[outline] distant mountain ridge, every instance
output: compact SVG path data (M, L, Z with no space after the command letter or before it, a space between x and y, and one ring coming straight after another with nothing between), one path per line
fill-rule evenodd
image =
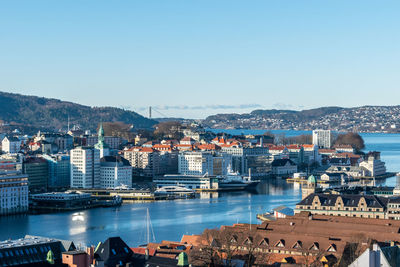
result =
M0 119L5 125L9 124L23 127L26 126L37 129L50 130L67 129L68 117L71 125L80 125L82 129L86 129L95 130L99 122L104 121L119 121L130 124L133 124L135 128L151 128L157 121L146 118L135 112L113 107L92 107L56 99L10 93L0 91Z
M348 131L383 132L400 132L400 106L362 106L360 107L347 108L339 107L324 107L313 109L299 111L291 110L255 110L249 113L239 114L220 114L209 116L201 122L205 127L214 128L258 129L279 130L283 129L296 130L329 129L340 131Z

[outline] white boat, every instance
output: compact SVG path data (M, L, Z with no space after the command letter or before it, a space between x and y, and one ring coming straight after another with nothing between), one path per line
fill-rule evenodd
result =
M194 196L195 192L194 190L189 189L185 187L179 186L165 186L160 188L155 191L155 194L166 195L171 195L185 197L190 197Z
M253 188L259 184L259 181L252 181L251 178L251 174L248 175L250 176L243 176L241 175L237 172L233 172L231 168L229 168L227 174L223 176L218 176L223 179L219 181L219 186L220 188L231 189L246 189Z

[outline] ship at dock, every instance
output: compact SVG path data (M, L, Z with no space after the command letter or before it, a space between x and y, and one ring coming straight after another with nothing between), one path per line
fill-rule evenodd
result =
M165 186L160 188L158 188L155 192L154 191L155 195L168 196L174 197L174 199L179 198L194 198L195 196L195 191L182 186Z
M253 189L259 184L259 181L252 180L250 175L246 177L228 170L227 175L211 176L207 174L201 175L193 175L169 174L162 177L155 178L153 181L156 185L158 189L169 186L174 186L185 187L186 189L195 190L196 192L207 191L231 191Z

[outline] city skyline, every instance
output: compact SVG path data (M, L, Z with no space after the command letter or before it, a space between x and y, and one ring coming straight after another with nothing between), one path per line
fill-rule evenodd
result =
M292 109L297 110L328 106L396 105L400 92L397 72L400 56L398 49L399 37L396 31L400 23L397 13L400 3L388 0L385 5L371 1L297 2L286 5L276 1L256 1L250 4L233 1L204 2L166 2L158 1L109 3L105 1L88 1L83 4L73 1L55 4L49 1L26 2L17 4L10 2L3 4L0 19L2 39L0 48L7 52L2 55L0 90L10 92L55 98L93 106L111 106L127 108L146 116L148 106L153 106L168 117L202 118L215 113L245 113L255 109Z

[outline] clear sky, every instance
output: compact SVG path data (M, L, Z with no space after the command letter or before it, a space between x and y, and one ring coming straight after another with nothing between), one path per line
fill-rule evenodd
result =
M148 105L167 116L202 118L210 114L234 112L242 113L261 108L278 108L303 109L323 106L398 105L400 97L400 1L344 1L278 0L274 1L172 0L113 1L89 0L1 1L0 10L0 90L63 99L93 106L113 106L122 107L146 114Z

